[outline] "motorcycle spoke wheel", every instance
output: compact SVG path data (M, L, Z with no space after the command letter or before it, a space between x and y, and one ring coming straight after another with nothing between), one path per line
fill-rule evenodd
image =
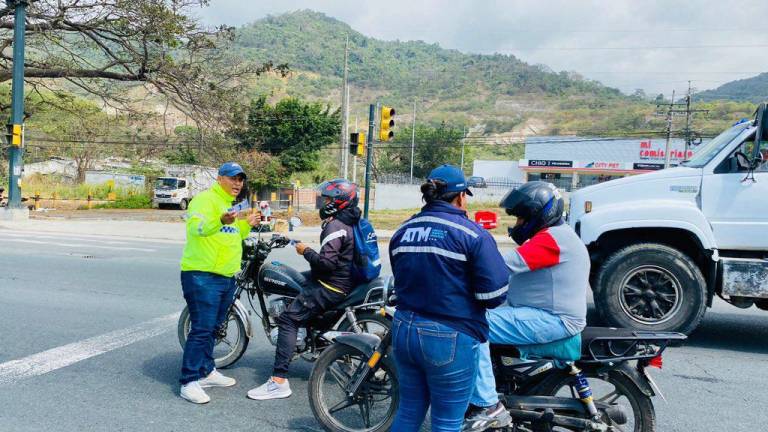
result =
M354 379L359 366L368 360L362 353L349 346L334 344L322 353L316 363L310 378L310 403L313 411L320 422L328 431L371 432L388 430L397 407L396 378L391 360L381 361L379 371L369 373L355 397L348 396L346 389Z
M610 375L606 377L592 375L588 375L587 379L592 390L593 398L600 412L603 422L608 425L611 432L655 432L655 415L652 403L629 380L616 378ZM553 396L578 398L576 390L571 378L566 377L558 383L554 383L546 393ZM605 405L621 409L626 415L627 419L626 423L619 424L611 419L605 409ZM556 426L551 430L560 432L570 430ZM565 415L573 415L573 413L561 413Z
M236 316L231 313L224 327L218 331L216 343L214 347L213 356L216 359L229 357L239 345L241 340L245 335L241 334L239 325Z

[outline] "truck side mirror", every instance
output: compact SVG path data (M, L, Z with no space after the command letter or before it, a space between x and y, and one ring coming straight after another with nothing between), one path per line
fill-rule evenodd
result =
M736 159L737 163L738 166L740 170L748 170L753 169L752 166L752 162L748 156L742 152L736 152L734 155Z

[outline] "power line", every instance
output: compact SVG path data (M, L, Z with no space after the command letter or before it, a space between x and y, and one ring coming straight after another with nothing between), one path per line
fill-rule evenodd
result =
M505 51L579 51L602 50L651 50L674 49L722 49L757 48L767 48L768 44L759 44L749 45L745 44L743 45L681 45L659 46L646 46L624 47L527 47L518 47L506 48Z

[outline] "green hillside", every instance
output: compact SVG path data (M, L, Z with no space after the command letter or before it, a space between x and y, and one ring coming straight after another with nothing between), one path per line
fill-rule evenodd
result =
M534 96L561 98L614 98L625 99L618 90L566 73L555 73L543 67L527 64L510 55L485 55L467 54L419 41L382 41L365 36L344 23L321 13L305 10L277 16L270 16L238 29L235 50L246 57L258 61L271 60L288 63L294 71L311 72L307 74L297 73L288 87L287 94L320 97L339 92L341 79L345 36L349 36L350 45L349 78L353 88L368 90L375 95L385 96L388 103L411 103L414 97L422 98L433 104L440 104L437 110L473 112L494 110L504 99ZM353 100L360 94L353 94Z
M696 95L697 99L706 101L719 100L746 101L757 103L768 100L768 73L763 73L754 77L750 78L733 81L722 85L715 89L702 92Z

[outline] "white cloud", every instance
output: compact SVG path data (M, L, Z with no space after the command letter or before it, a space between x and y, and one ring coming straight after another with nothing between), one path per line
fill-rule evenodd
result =
M313 9L342 20L365 35L388 40L420 40L467 52L512 54L527 62L544 64L555 70L576 71L585 76L629 92L642 87L650 94L685 91L689 79L698 90L713 88L723 83L768 71L768 34L763 27L768 12L768 2L761 0L723 2L718 0L657 1L607 0L525 0L489 1L391 0L387 2L283 0L279 3L249 2L234 0L211 0L211 6L198 13L209 24L241 25L266 16L299 9ZM744 48L745 45L763 45L759 48ZM597 49L593 48L637 48L633 49Z

